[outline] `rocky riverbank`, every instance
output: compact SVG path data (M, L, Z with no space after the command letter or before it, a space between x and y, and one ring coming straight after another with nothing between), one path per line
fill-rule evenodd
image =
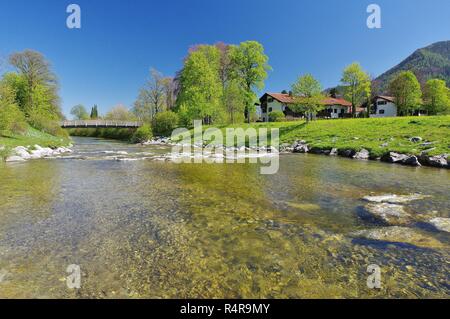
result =
M363 149L356 151L352 149L339 149L335 148L329 149L322 149L314 147L310 147L307 142L302 139L291 144L285 143L280 146L278 151L281 153L307 153L330 156L338 156L355 159L356 160L376 160L388 163L419 167L424 166L439 168L450 168L450 161L449 154L444 154L436 156L429 156L424 152L418 156L410 154L404 154L393 152L388 152L381 157L373 155L369 150ZM178 145L167 138L156 138L141 144L146 145ZM258 152L262 150L266 152L278 152L275 148L268 146L262 146L258 147L244 148L247 150L256 151ZM214 148L222 148L226 150L235 150L238 148L230 147L226 147L222 145L215 145ZM193 145L196 147L211 148L211 146L201 145Z
M32 146L18 146L14 148L10 151L10 154L6 157L5 162L21 162L29 160L54 157L74 152L69 148L73 146L71 144L67 147L59 147L54 149L47 147L42 147L38 145Z

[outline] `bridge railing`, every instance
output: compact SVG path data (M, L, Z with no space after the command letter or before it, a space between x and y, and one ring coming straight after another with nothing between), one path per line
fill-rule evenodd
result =
M63 128L68 127L72 128L95 127L116 127L125 128L127 127L134 128L142 126L142 123L137 121L123 121L103 120L73 120L69 121L62 121L59 125Z

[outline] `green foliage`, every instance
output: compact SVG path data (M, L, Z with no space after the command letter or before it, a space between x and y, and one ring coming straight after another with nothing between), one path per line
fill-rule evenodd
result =
M444 114L450 114L450 89L446 85L445 81L437 79L431 79L427 81L424 90L424 104L429 115Z
M90 119L94 119L94 120L99 118L98 109L97 105L94 105L91 110L90 117Z
M201 45L196 50L191 52L185 61L184 67L181 73L180 80L181 89L177 101L178 104L187 107L188 111L186 116L189 116L191 120L203 120L204 123L211 123L218 115L223 89L220 83L219 74L220 52L215 46Z
M77 105L71 108L70 114L73 115L76 120L88 120L90 117L86 109L83 105Z
M35 110L29 114L28 121L30 125L36 129L54 136L67 137L68 135L66 131L60 127L59 123L56 119L52 119L47 112L43 111Z
M320 83L310 74L305 75L300 77L297 81L292 87L292 93L296 102L291 106L293 111L299 113L305 113L307 119L309 122L309 119L324 107L322 102L325 97L322 93L322 88Z
M355 62L348 66L344 69L341 81L344 87L344 97L352 103L352 114L354 118L356 115L356 108L366 102L370 99L371 91L371 81L370 77L362 68L359 63Z
M153 120L153 124L152 126L154 135L159 136L161 136L170 137L174 129L178 128L179 119L178 115L175 113L171 111L167 111L156 114Z
M285 114L281 111L276 111L269 113L269 121L272 122L283 122L285 119Z
M397 105L399 114L404 116L409 115L413 115L415 110L419 109L422 103L422 93L420 85L416 77L413 72L409 71L403 71L398 74L390 84L389 88L392 95L394 96L396 105Z
M137 119L135 115L123 105L118 105L113 108L105 115L105 119L107 120L124 121L136 121Z
M22 133L26 130L27 126L24 115L19 108L15 102L15 92L13 88L6 82L2 81L0 84L0 134L17 134Z
M230 56L233 66L232 72L233 78L239 81L243 89L245 102L245 112L248 122L250 119L251 109L254 105L256 97L254 90L261 90L264 86L264 80L266 79L271 68L268 63L269 58L264 52L264 47L259 43L255 41L246 41L248 42L243 42L237 46L232 46L230 52Z
M108 139L112 139L126 141L131 141L134 135L136 130L131 128L82 128L78 129L69 129L68 131L69 135L73 136L90 137L95 137Z
M134 143L141 143L150 140L153 136L152 129L150 125L148 124L144 124L144 125L137 129L133 136L131 140Z

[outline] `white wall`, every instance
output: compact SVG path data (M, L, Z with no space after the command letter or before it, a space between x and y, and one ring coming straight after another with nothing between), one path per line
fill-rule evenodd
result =
M272 113L270 112L280 111L284 111L285 107L284 104L283 104L278 101L274 99L273 101L269 103L268 101L267 106L267 113L262 113L262 119L264 122L268 122L269 121L268 114ZM271 111L270 109L271 107Z
M376 114L370 114L370 117L376 118L389 117L396 117L397 115L397 106L393 103L382 99L378 99L375 101L377 110ZM378 105L379 100L380 101L385 101L388 103L384 105ZM385 112L384 113L384 114L381 113Z
M334 105L332 106L327 106L326 109L331 110L331 118L335 119L339 118L340 113L341 115L342 110L345 110L343 111L344 113L342 114L346 114L348 112L348 108L344 106L338 105ZM337 111L337 113L334 113L335 108Z

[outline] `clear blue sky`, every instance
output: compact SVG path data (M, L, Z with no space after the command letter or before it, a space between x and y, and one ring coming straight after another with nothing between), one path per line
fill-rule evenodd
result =
M12 52L30 48L42 52L51 62L60 80L63 109L67 116L72 106L80 103L88 107L98 103L101 113L119 103L131 106L147 77L149 68L153 66L167 75L173 75L180 67L189 45L222 41L229 43L237 43L247 40L257 40L263 44L273 69L266 83L265 91L279 91L289 88L291 83L301 74L308 72L314 74L326 88L338 84L343 66L358 60L372 75L378 75L402 60L416 49L440 40L450 40L450 1L446 0L219 0L69 0L0 0L0 56L6 57ZM82 30L70 30L66 28L66 6L71 3L80 4L82 11ZM382 30L371 30L366 27L366 8L371 3L378 3L382 9Z

